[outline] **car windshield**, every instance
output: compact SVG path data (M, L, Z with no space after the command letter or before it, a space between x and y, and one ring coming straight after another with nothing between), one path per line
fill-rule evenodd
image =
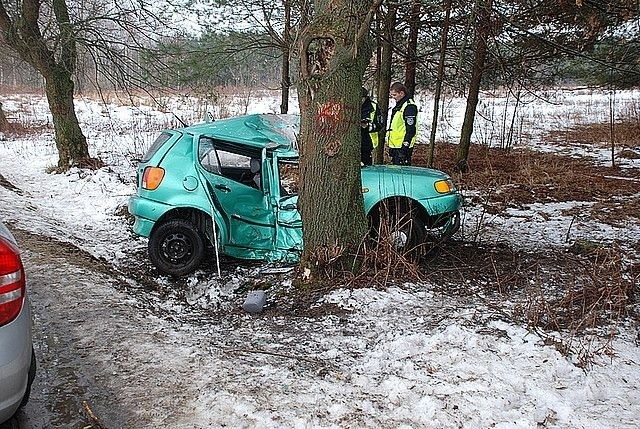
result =
M284 138L291 143L293 149L298 150L299 116L282 114L278 115L274 114L266 114L261 116L260 119L265 126L270 131Z

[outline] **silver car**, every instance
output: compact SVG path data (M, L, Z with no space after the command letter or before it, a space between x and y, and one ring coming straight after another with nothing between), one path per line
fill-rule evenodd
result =
M5 226L0 221L0 423L4 422L11 418L19 408L27 403L29 396L31 385L35 376L36 363L32 345L31 328L31 314L26 293L26 279L17 244L14 238Z

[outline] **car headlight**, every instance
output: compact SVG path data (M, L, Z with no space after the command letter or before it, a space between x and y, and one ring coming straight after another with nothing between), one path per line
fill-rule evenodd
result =
M449 179L445 179L447 180L442 180L434 182L434 187L437 192L443 194L453 192L456 190L455 186L451 180Z

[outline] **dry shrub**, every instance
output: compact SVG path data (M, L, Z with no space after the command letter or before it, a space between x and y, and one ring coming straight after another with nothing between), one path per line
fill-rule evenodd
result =
M606 350L608 341L613 335L611 328L621 323L624 318L634 316L633 307L637 300L637 291L639 276L624 265L623 252L617 246L605 247L596 243L586 241L575 243L569 251L577 255L572 258L574 271L570 282L565 281L561 284L549 285L542 279L527 290L525 302L516 307L516 316L523 317L532 328L537 329L539 334L548 340L562 352L575 355L579 366L584 366L591 362L594 356ZM564 333L561 337L548 333L549 330ZM600 348L595 338L604 339L604 345Z
M567 251L549 249L541 252L516 251L505 245L453 242L442 248L438 257L422 268L424 277L439 290L448 295L469 296L489 309L490 313L523 322L561 352L574 358L577 365L585 366L597 356L608 352L607 345L615 334L615 327L638 316L636 312L640 264L628 264L629 258L624 249L587 241L577 242Z
M526 204L552 202L607 200L613 195L625 197L633 196L638 193L638 181L640 172L633 169L623 169L595 166L588 160L521 149L509 151L502 149L474 145L470 151L469 172L465 174L455 173L455 152L457 145L440 143L438 147L435 167L449 173L463 189L472 189L487 197L482 203L487 206L488 211L494 213L503 210L507 207L521 207ZM426 145L418 145L415 149L415 165L426 166Z
M640 219L640 199L636 198L620 199L605 201L601 201L594 204L590 211L590 218L619 227L623 227L632 222L638 222Z
M419 264L421 256L427 253L427 244L423 243L408 249L404 252L399 251L394 242L394 237L389 222L383 217L372 233L372 237L367 238L363 244L361 258L362 274L376 284L383 287L393 280L412 281L417 281L421 279Z
M609 123L594 123L580 125L568 130L553 131L548 134L551 140L606 147L610 146L611 142L611 127ZM614 124L613 135L615 144L636 148L640 148L640 121L636 118L627 118Z
M82 169L97 170L105 166L104 162L100 158L86 157L85 158L79 159L76 164L77 167Z
M619 152L618 152L617 156L618 158L629 159L640 159L640 152L628 149L624 149Z
M0 132L4 133L10 136L15 137L27 136L28 135L40 133L50 128L48 124L42 125L36 125L21 121L10 120L5 118L5 121L0 122Z
M318 249L314 257L317 262L315 273L310 273L311 281L330 284L320 287L321 291L337 287L385 287L390 283L398 281L409 282L416 282L422 279L420 266L421 258L427 254L429 247L429 243L422 243L401 251L394 242L395 237L389 220L384 216L376 221L376 226L371 228L370 232L355 252L349 252L345 247L333 246ZM335 279L341 279L336 284Z

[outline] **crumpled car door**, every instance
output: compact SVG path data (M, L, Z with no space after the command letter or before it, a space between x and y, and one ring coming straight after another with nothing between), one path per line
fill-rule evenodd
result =
M202 144L199 153L200 165L198 170L203 178L216 210L222 214L228 234L228 242L222 245L236 247L235 251L225 251L236 257L254 259L262 257L252 251L264 252L273 248L275 232L275 216L262 190L256 187L250 175L249 158L243 155L238 155L237 166L221 165L219 159L221 155L220 150L213 146L203 151ZM243 174L242 170L246 170L246 179Z

